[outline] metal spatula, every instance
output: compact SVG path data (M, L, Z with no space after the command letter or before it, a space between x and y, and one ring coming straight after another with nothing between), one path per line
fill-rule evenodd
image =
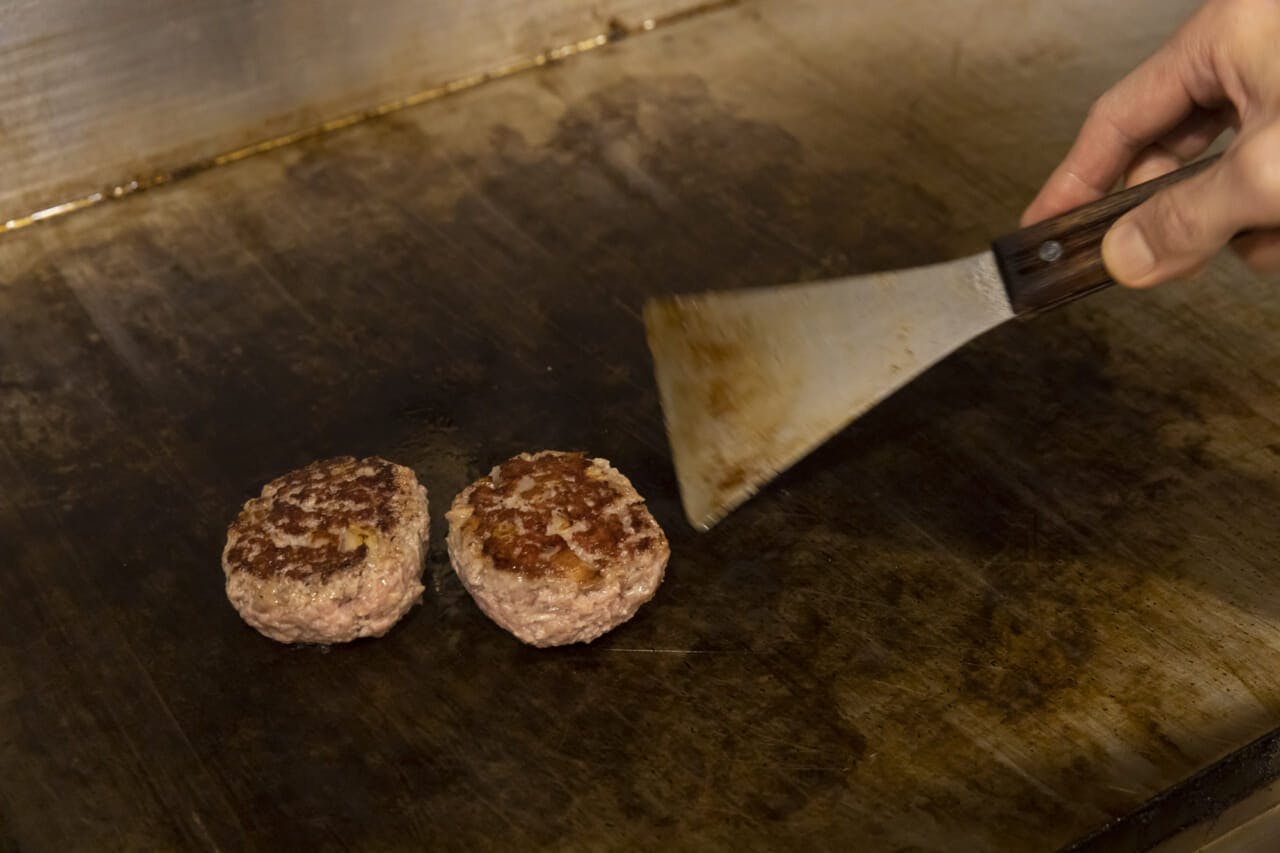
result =
M808 284L709 293L651 300L645 307L644 318L685 511L692 525L705 531L825 440L945 356L1006 320L1054 307L1113 284L1101 260L1101 240L1114 221L1162 188L1207 168L1212 158L996 240L990 251L944 264Z

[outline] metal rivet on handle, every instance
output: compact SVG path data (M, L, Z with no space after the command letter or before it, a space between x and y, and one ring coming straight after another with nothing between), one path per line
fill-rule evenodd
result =
M1038 255L1041 260L1047 263L1053 263L1061 259L1064 254L1064 249L1061 243L1055 240L1050 240L1042 244L1039 249Z

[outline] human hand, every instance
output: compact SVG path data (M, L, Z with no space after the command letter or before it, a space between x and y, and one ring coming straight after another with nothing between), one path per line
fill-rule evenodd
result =
M1072 148L1022 217L1024 227L1104 196L1122 176L1127 185L1145 182L1177 169L1199 156L1229 127L1238 133L1217 165L1158 194L1117 221L1103 240L1103 259L1113 279L1123 284L1141 288L1198 271L1229 242L1248 264L1261 271L1280 271L1280 0L1211 0L1158 52L1095 102Z

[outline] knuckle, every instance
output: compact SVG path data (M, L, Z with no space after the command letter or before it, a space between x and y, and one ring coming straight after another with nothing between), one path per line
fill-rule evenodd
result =
M1237 253L1248 267L1257 273L1268 274L1280 271L1280 252L1273 251L1257 251L1247 252L1237 251Z
M1280 8L1280 0L1209 0L1184 34L1199 41L1206 54L1228 57L1235 55L1251 53L1256 46L1258 36L1273 28L1277 12Z
M1122 116L1121 94L1118 86L1104 92L1094 100L1089 109L1089 117L1095 120L1100 120L1112 125L1116 124Z
M1155 226L1158 232L1157 237L1165 246L1180 248L1198 246L1203 242L1205 229L1188 204L1183 201L1180 196L1167 192L1158 196L1155 220Z
M1280 0L1225 0L1224 14L1221 20L1228 41L1239 49L1263 48L1269 55L1274 49L1268 37L1274 35L1277 16L1280 12Z
M1243 186L1273 215L1280 215L1280 123L1276 123L1237 146L1234 159Z
M1093 101L1087 112L1087 117L1091 120L1109 120L1114 113L1114 97L1111 91L1107 91Z
M1280 266L1280 232L1266 231L1248 235L1232 241L1231 248L1249 267L1258 272L1265 273L1276 272Z
M1098 129L1105 128L1108 133L1113 135L1126 146L1135 151L1142 147L1124 129L1123 124L1124 112L1116 90L1112 89L1105 93L1096 99L1090 107L1088 113L1088 121Z

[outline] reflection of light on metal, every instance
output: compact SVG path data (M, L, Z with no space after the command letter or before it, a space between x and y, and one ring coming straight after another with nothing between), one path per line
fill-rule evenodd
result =
M630 34L628 30L615 24L609 32L549 49L531 57L520 59L491 71L468 75L368 109L351 113L315 125L191 163L168 172L134 179L82 197L47 207L27 215L7 220L0 224L0 235L19 230L42 221L82 210L103 201L117 200L136 193L308 139L330 133L382 116L463 91L596 49ZM642 21L638 29L646 32L699 15L737 5L740 0L707 0L667 15Z
M7 220L0 229L0 233L19 229L41 221L70 213L95 204L104 199L104 194L100 192L95 192L83 198L70 201L48 207L19 218Z

